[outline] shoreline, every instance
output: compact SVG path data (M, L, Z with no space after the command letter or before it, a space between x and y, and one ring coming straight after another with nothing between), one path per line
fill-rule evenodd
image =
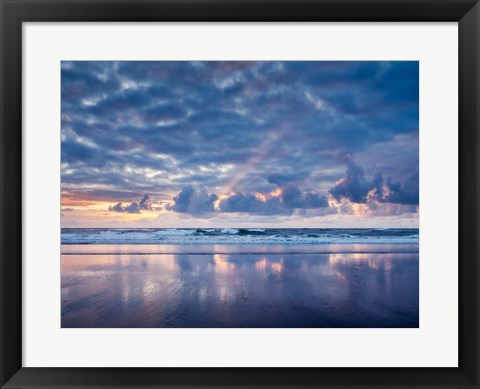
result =
M239 244L218 245L192 244L179 245L171 244L159 244L155 245L147 244L131 244L61 244L61 255L84 255L89 254L94 255L109 254L122 255L120 254L141 255L182 254L261 254L265 253L274 255L277 254L288 254L292 255L305 254L327 254L331 253L346 254L357 254L366 253L377 254L400 253L419 253L419 244L404 243L402 244L388 244L384 243L378 244L319 244L315 245L311 244Z

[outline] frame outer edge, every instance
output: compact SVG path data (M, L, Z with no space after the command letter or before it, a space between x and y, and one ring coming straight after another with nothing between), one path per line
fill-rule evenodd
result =
M0 72L0 242L4 239L4 200L4 165L2 156L5 143L4 141L3 130L4 127L3 122L4 114L3 116L4 88L3 77L4 69L3 65L4 39L5 34L4 27L4 4L0 0L0 67L1 65ZM5 313L4 308L5 293L4 292L4 276L5 272L4 267L4 252L3 247L0 243L0 315L3 317ZM5 364L6 352L3 346L0 350L0 386L4 385L7 379L6 367ZM0 341L3 341L6 337L6 333L4 325L4 320L0 318Z
M9 5L17 15L22 15L22 21L69 22L156 22L160 21L181 22L199 21L204 22L337 22L396 22L400 21L417 22L438 22L459 21L479 0L136 0L0 0Z
M22 43L21 36L21 21L19 16L12 11L12 4L0 0L1 30L1 45L0 50L1 60L0 87L1 91L0 98L0 255L1 267L0 290L0 340L1 344L0 359L0 385L4 385L6 381L22 368L22 291L21 287L22 275L21 269L22 249L22 193L21 154L22 150L21 135L21 113L22 109L21 90L21 64Z
M480 300L479 288L480 278L480 231L479 227L480 219L480 47L480 3L478 3L460 20L459 27L459 128L461 134L459 142L459 258L463 259L459 262L459 278L463 280L459 285L459 366L466 375L472 382L475 388L479 388L480 378L480 312L479 308ZM471 334L474 338L469 338L466 334Z
M18 3L0 0L1 35L0 40L0 242L0 304L0 387L50 387L58 373L37 382L17 380L13 379L6 384L10 378L28 375L29 368L21 368L22 335L21 330L21 263L11 258L21 259L21 217L22 212L21 195L21 164L15 165L21 158L21 134L15 131L21 128L21 89L15 88L22 83L21 70L22 57L21 38L22 12L16 12ZM480 279L479 274L478 255L480 246L478 233L480 181L479 131L480 117L479 111L480 101L479 79L480 57L480 5L478 1L463 17L459 27L459 58L464 64L467 60L470 64L459 69L459 101L471 100L467 107L459 107L459 122L462 128L472 132L459 144L462 148L459 167L466 168L466 174L459 175L462 200L475 209L460 209L460 216L471 231L463 230L465 237L460 239L460 248L464 242L469 249L462 254L471 257L471 266L462 268L459 274L468 279L467 285L461 288L459 296L463 297L464 309L464 319L471 334L475 334L475 339L460 339L459 346L466 345L460 353L461 370L473 381L454 384L446 382L441 386L478 388L480 371L479 358L480 312L477 305L480 300L478 283ZM28 9L29 20L54 20L56 17L44 16L49 7L62 8L61 2L40 0L36 2L26 2L37 10L46 6L37 16L32 9ZM95 8L94 2L82 0L76 3ZM79 387L72 380L68 385L64 380L62 387ZM71 19L77 19L73 12L67 12ZM111 387L105 383L94 387ZM40 369L46 371L57 371L62 369ZM416 3L405 1L406 5ZM468 304L464 298L469 297ZM402 384L396 387L406 387ZM425 388L431 385L421 385Z

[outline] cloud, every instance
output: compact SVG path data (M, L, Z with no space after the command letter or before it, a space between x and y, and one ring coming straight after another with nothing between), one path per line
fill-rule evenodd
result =
M214 193L210 193L202 187L186 186L173 199L173 203L166 206L166 210L202 217L210 217L217 213L237 213L268 216L269 215L292 215L297 209L315 209L328 207L328 202L325 196L312 192L303 192L299 189L293 186L289 186L283 189L277 188L276 191L269 193L262 193L258 192L250 193L245 193L237 190L236 192L227 196L219 196Z
M417 205L419 201L419 188L418 169L409 175L405 180L403 184L399 182L395 182L390 175L385 182L381 172L376 172L371 180L367 180L365 177L364 169L355 163L351 154L342 158L347 167L346 176L337 181L333 187L329 191L332 196L338 201L342 199L347 199L352 202L361 204L377 202L384 203L392 203L412 205Z
M133 201L128 205L124 206L121 202L109 207L109 211L123 213L138 214L142 211L153 211L152 203L149 196L145 194L139 201Z
M307 171L295 171L293 172L285 173L285 172L274 174L272 174L267 177L267 181L279 187L283 187L294 183L298 183L304 181L311 173Z
M419 203L419 174L417 169L407 177L403 184L399 182L393 182L392 177L388 177L385 184L386 188L383 195L381 199L382 202L387 202L403 204L410 204L415 205Z
M347 168L346 175L345 177L336 182L329 192L336 200L340 200L342 198L346 198L355 203L366 203L369 195L377 196L382 193L383 179L382 174L377 172L371 181L366 180L364 170L354 162L351 155L347 155L342 158Z
M370 216L393 216L402 215L408 213L414 214L418 212L418 204L396 203L389 202L387 203L369 203Z
M418 205L412 204L391 203L383 202L373 199L366 203L352 203L348 198L343 198L335 204L335 208L340 215L352 215L358 217L366 217L368 218L385 216L389 217L409 214L413 215L418 213Z
M326 208L325 191L336 199L347 198L357 203L367 202L373 197L378 201L411 204L418 203L418 182L406 176L418 163L418 61L249 61L245 62L229 61L63 61L61 68L62 107L62 199L68 199L64 206L76 206L70 195L83 188L89 188L89 200L108 201L113 212L138 213L144 211L136 199L142 193L148 193L155 199L171 200L171 192L179 193L169 208L174 212L202 216L242 209L253 215L288 215L299 210ZM361 166L377 166L379 171L374 177L367 175L358 164L338 160L338 153L355 155ZM237 196L227 202L221 195L224 211L214 204L222 203L209 196L220 195L233 182ZM271 200L267 193L278 186L282 194ZM342 163L347 165L347 173L341 181L335 182L343 169ZM263 193L267 198L262 202L254 193Z
M201 217L207 217L215 211L214 203L219 197L215 194L209 194L205 188L195 188L192 186L188 186L183 188L179 194L173 198L173 205L167 205L166 209L180 213L184 213Z
M278 197L273 197L262 199L261 196L252 194L245 194L241 192L237 192L220 202L219 206L220 212L234 213L232 212L240 213L244 213L262 215L290 215L293 213L293 209L285 207L284 205Z
M328 202L325 196L312 192L303 192L298 188L294 186L288 186L282 190L281 195L281 199L284 206L289 208L296 209L310 209L328 207Z
M298 209L312 209L328 207L328 202L326 198L318 193L310 192L303 192L297 187L291 185L284 188L279 188L272 193L263 194L258 192L246 194L241 192L237 192L227 198L223 199L219 204L219 210L222 212L231 212L246 213L254 215L292 215Z
M99 189L83 189L82 188L70 190L64 189L62 194L62 198L70 199L83 200L92 200L92 199L111 202L120 200L121 201L127 201L140 195L138 192L130 191L113 190Z
M296 184L305 181L311 173L307 171L301 171L299 172L273 174L268 177L268 182L277 186L279 190L279 197L283 207L291 210L298 209L311 209L328 207L328 202L325 196L318 193L302 191Z

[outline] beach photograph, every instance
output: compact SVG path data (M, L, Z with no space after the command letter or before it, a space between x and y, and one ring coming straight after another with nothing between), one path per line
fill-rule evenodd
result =
M60 252L61 328L419 328L419 61L61 61L61 243Z

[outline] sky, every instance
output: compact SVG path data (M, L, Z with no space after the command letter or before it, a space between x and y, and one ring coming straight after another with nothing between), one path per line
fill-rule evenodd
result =
M301 227L305 228L392 227L418 227L419 179L419 69L417 61L295 61L241 62L152 61L63 61L61 65L61 209L62 227L121 227L125 228L176 227Z

